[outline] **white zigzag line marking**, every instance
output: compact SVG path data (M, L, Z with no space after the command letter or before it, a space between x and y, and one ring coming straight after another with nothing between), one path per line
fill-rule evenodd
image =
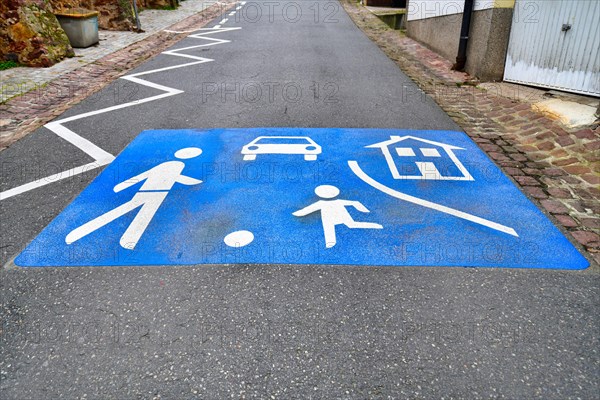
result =
M232 27L228 28L202 28L197 30L204 32L188 36L192 38L201 39L211 42L198 45L185 47L167 51L160 53L164 54L197 60L192 62L141 72L119 78L124 79L141 85L160 90L166 92L161 94L77 115L48 123L45 127L63 139L77 147L93 158L93 162L42 178L32 182L7 190L0 193L0 201L23 193L106 165L112 162L115 157L88 140L67 128L62 124L96 115L161 99L183 93L185 91L149 82L137 77L159 72L215 61L211 59L185 54L181 54L177 52L230 42L230 40L212 38L203 36L206 35L240 29L240 27Z

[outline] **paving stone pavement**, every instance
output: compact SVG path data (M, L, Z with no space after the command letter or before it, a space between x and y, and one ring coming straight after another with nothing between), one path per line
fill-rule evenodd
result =
M37 68L19 67L0 72L1 77L0 96L0 104L9 99L32 90L38 89L47 83L69 72L73 71L130 45L145 39L170 26L186 18L198 13L219 2L215 0L186 0L181 2L180 8L173 10L145 10L140 13L141 26L144 32L138 33L127 31L112 31L100 30L99 35L100 41L99 45L81 49L74 49L75 57L66 59L48 68Z
M417 93L409 89L402 95L405 102L425 101L425 95L431 96L450 116L517 184L535 202L539 205L582 246L588 251L588 257L600 265L600 128L599 124L584 129L567 130L558 122L533 109L532 105L517 98L508 98L493 90L486 90L477 86L477 81L468 74L451 70L452 63L398 31L394 31L363 7L350 0L341 0L342 4L354 21L423 91Z
M136 42L75 69L67 69L55 78L42 85L34 85L34 89L0 104L0 151L51 120L78 102L98 91L106 85L152 56L161 52L178 41L186 37L188 33L176 33L164 31L165 26L156 22L156 26L163 26L161 29ZM196 13L170 26L168 30L179 31L187 31L200 28L233 5L234 0L218 1L200 13Z

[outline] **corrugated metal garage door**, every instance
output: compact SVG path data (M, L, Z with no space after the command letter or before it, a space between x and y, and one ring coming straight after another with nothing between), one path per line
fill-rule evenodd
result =
M600 96L600 0L516 0L504 75L506 81L521 83L596 96Z

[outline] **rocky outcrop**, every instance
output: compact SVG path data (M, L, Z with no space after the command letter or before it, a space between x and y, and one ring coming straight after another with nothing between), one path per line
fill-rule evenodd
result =
M66 9L78 8L82 8L84 3L90 3L91 5L92 1L90 0L48 0L51 5L54 11L58 11Z
M99 26L101 29L116 30L124 30L133 29L135 25L135 19L131 0L82 0L83 4L93 2L93 5L86 5L83 7L99 11ZM177 8L177 0L137 0L138 10L147 9L160 9Z
M129 30L134 28L135 24L131 0L0 0L0 60L11 60L27 66L42 67L51 66L65 57L74 56L73 50L66 35L52 12L64 11L80 8L99 11L98 21L100 29L119 30ZM177 7L177 0L136 0L140 10L144 8L164 9Z
M51 5L45 0L1 0L0 5L0 59L16 61L24 65L38 67L48 67L63 59L75 55L66 35L53 14Z
M175 0L140 0L138 4L140 4L141 2L142 7L147 8L155 9L176 8L177 6L177 1Z
M130 0L95 0L93 6L89 8L99 11L99 15L98 19L100 28L110 30L132 30L135 25L134 17Z

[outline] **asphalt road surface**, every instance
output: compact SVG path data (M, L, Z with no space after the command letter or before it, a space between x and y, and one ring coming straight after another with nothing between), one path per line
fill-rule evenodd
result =
M99 168L0 201L2 264L9 263L1 272L0 399L85 398L416 398L597 399L600 389L598 270L574 271L504 269L255 265L83 268L10 268L10 261L101 172ZM234 7L208 26L242 27L210 35L229 42L190 50L188 54L215 60L188 67L154 72L145 79L185 93L68 122L64 126L115 156L144 129L235 127L349 127L459 130L452 120L356 28L337 1L285 2L247 2L233 15ZM0 153L2 192L38 178L94 161L87 154L43 127ZM160 90L120 79L66 112L60 119L158 94ZM187 61L174 55L161 54L136 69L134 73L164 68ZM189 37L173 47L197 46L203 39Z

